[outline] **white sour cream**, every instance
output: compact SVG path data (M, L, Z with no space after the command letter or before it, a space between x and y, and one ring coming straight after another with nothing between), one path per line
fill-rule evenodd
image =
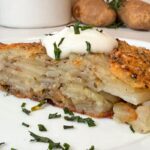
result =
M116 39L115 39L106 33L104 32L100 32L94 28L85 30L83 31L80 30L80 34L75 34L74 32L74 28L72 27L66 27L61 31L51 36L45 36L42 40L42 45L45 46L48 56L52 58L53 59L55 59L54 46L55 41L57 45L61 40L63 37L64 39L62 43L59 47L61 50L60 58L64 58L68 57L70 53L74 53L83 54L88 53L86 41L90 43L91 47L91 52L94 53L108 53L118 46Z

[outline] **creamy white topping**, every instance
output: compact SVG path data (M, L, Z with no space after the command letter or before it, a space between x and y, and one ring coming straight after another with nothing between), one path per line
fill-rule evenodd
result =
M55 59L54 46L54 42L58 46L61 51L60 57L61 58L59 59L68 57L70 53L74 53L83 54L88 53L87 48L87 42L90 43L92 53L108 53L118 46L116 39L115 39L106 33L105 32L101 32L94 28L85 30L83 31L80 30L80 34L75 34L74 32L74 28L72 27L66 27L61 31L51 36L46 36L42 39L42 43L44 47L45 46L48 56L54 59ZM59 47L58 45L62 39L63 37L64 39L60 45Z

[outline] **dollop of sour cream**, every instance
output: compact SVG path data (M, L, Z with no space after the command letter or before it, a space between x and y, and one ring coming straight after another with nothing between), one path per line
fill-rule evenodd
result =
M42 44L46 49L48 56L54 59L56 58L54 50L54 44L55 42L57 46L59 45L59 47L60 51L61 49L60 59L68 57L70 53L74 53L83 54L90 52L87 49L87 44L88 42L92 53L108 53L118 46L118 44L117 40L112 37L108 34L102 31L98 31L98 29L93 28L82 31L80 29L80 34L75 34L74 29L73 27L65 27L63 30L51 36L46 36L41 40L42 42ZM60 43L61 40L61 42L60 46L59 43Z

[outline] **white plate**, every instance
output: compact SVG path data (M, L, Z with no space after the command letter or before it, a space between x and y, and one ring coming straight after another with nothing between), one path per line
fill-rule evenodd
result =
M92 127L90 128L86 125L72 122L68 122L63 119L63 117L60 119L54 119L48 120L49 113L53 113L57 112L62 114L64 116L63 110L59 108L48 105L43 109L39 111L33 112L29 117L21 111L21 106L22 102L26 102L28 108L30 108L38 103L27 99L17 98L13 96L6 96L6 94L0 91L0 142L7 142L4 146L0 148L2 150L10 150L11 147L15 148L18 150L47 150L48 145L41 143L34 143L30 142L31 137L28 131L31 131L39 135L46 136L50 138L56 142L62 142L60 143L68 142L71 146L71 150L85 150L94 144L96 150L134 150L132 149L139 150L150 150L150 134L145 134L132 133L128 125L120 124L112 120L108 119L94 119L97 125L96 127ZM150 49L150 43L139 41L134 40L126 39L130 44L145 47ZM37 124L44 124L49 131L44 133L38 131ZM64 130L63 127L64 123L66 125L74 125L75 129L68 130ZM21 125L23 122L28 123L32 127L28 128ZM31 41L29 38L27 42ZM80 115L84 117L84 115Z

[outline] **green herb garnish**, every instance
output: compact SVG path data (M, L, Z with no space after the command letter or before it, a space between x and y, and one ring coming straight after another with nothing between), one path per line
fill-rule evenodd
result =
M35 111L41 109L43 105L47 103L47 100L42 100L38 103L40 104L36 104L38 105L32 107L31 110L31 111Z
M72 126L64 125L63 128L66 129L71 129L75 127L73 126Z
M24 103L22 103L21 107L25 107L26 105L25 101Z
M63 42L65 38L63 38L65 37L61 38L60 42L58 44L59 47Z
M43 137L35 134L36 133L30 132L30 134L34 139L30 141L40 142L44 143L48 143L48 145L49 143L48 150L59 149L65 150L69 150L70 147L69 144L65 143L64 142L63 146L59 143L55 143L54 141L47 137Z
M87 150L95 150L95 147L93 145Z
M75 114L67 108L66 107L63 109L65 114L68 114L72 116L73 115Z
M90 118L83 118L79 116L65 116L64 119L68 121L73 121L81 123L85 123L90 127L96 126L95 122L93 122L95 121Z
M31 111L23 107L22 110L25 114L30 115Z
M86 25L81 25L81 23L80 22L76 22L73 27L74 29L74 33L76 34L80 34L80 28L81 30L82 31L93 28L92 26Z
M0 146L5 144L5 142L1 142L0 145Z
M26 127L29 127L29 125L23 122L22 121L22 125Z
M87 25L84 25L80 26L81 31L87 30L88 29L92 29L94 27Z
M91 45L87 40L86 43L87 49L86 49L88 53L91 53Z
M39 131L47 131L47 130L44 125L40 124L38 124Z
M49 118L48 116L49 119L60 118L61 116L61 114L55 113L53 114L49 114Z
M63 146L63 150L69 150L70 149L70 145L68 143L64 143Z
M130 126L129 126L131 131L134 133L135 133L135 131L132 126L131 124Z
M12 150L16 150L18 149L12 148L10 149Z
M56 43L52 44L54 45L54 50L55 58L56 60L60 60L60 55L62 51L60 49L57 45Z
M107 1L107 2L111 8L115 10L116 11L119 9L122 3L122 0L110 0L112 1L108 0Z
M79 31L80 27L80 22L76 22L73 27L74 27L74 33L76 34L80 34L80 29Z
M28 115L32 112L31 111L25 108L26 104L27 103L22 103L21 107L23 112Z

